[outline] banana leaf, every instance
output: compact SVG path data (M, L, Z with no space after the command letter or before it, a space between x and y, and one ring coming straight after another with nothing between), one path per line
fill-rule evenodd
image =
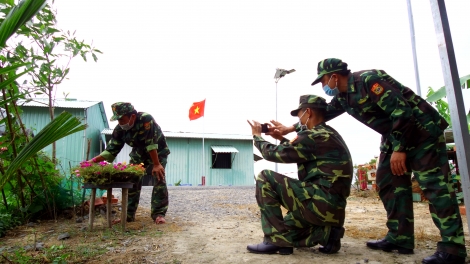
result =
M431 102L435 102L440 99L444 98L446 95L446 91L445 86L444 86L440 88L432 94L426 98L426 101ZM467 75L460 78L459 77L461 87L465 87L468 89L470 86L470 75Z
M9 13L5 18L5 19L0 26L0 49L4 48L8 39L22 26L36 15L46 4L47 0L23 0L16 5Z
M67 112L62 112L61 114L47 125L24 147L17 156L10 164L6 172L0 179L0 190L8 182L21 165L24 162L35 155L39 151L47 146L60 139L76 132L84 130L87 126L85 124L81 124L80 120Z

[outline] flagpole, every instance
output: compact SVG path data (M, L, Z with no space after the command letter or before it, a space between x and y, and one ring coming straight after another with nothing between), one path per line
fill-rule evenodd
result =
M204 151L205 153L204 148L204 125L205 121L204 121L205 119L203 115L203 128L202 145L202 158L203 156L202 163L202 178L203 176L205 180L205 158ZM205 181L204 182L205 184Z

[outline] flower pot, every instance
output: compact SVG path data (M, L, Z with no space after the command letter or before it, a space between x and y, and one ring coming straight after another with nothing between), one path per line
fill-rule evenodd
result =
M118 203L118 199L113 197L115 196L113 195L112 194L111 202L112 204L116 204ZM100 199L102 199L104 204L108 203L107 202L107 198L108 197L104 196Z
M95 206L97 206L105 204L105 201L104 203L102 198L95 198ZM89 200L84 203L88 205L90 204L90 200Z
M459 205L460 214L462 215L466 215L466 210L465 205Z

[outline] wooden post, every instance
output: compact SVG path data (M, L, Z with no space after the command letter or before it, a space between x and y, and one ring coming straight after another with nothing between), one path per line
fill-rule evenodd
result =
M95 202L96 188L93 188L91 194L89 208L89 226L91 232L93 228L94 217L95 209Z
M125 232L127 219L127 213L128 195L128 188L122 188L122 203L121 216L122 232Z
M111 215L112 207L111 209L112 192L112 188L108 188L107 191L107 195L106 211L108 226L110 229L112 225Z
M90 223L89 221L90 228L90 232L93 227L94 215L95 205L94 207L95 201L96 189L107 189L107 211L108 227L112 226L111 216L112 188L122 188L122 206L121 219L122 231L124 232L126 231L127 213L128 191L129 188L133 188L134 184L129 182L116 182L114 183L98 185L88 183L84 183L84 189L92 189L92 192L90 200L90 208L89 215Z

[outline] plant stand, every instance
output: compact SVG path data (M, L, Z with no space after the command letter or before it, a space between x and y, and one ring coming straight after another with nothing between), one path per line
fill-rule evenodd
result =
M134 184L129 182L113 182L115 183L97 185L90 183L84 183L84 189L92 189L90 200L89 215L89 228L91 232L93 230L93 226L95 210L95 203L96 189L107 189L107 197L112 197L112 188L122 188L122 194L121 223L123 233L126 229L127 215L128 189L133 188ZM111 228L112 224L111 219L111 199L107 199L106 206L106 212L107 216L108 228Z

